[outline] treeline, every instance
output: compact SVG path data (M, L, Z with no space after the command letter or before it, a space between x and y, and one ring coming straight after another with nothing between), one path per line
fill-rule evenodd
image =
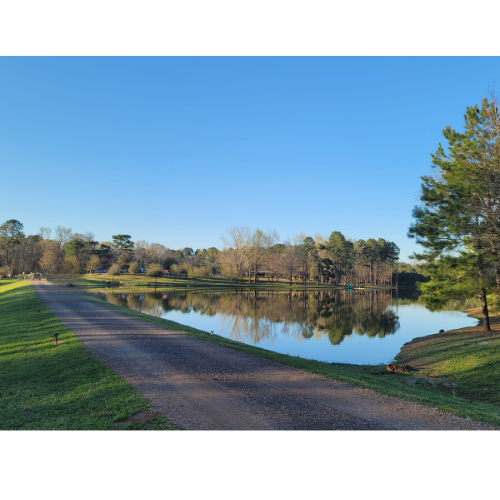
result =
M252 231L247 227L231 227L222 238L224 247L219 256L220 273L227 278L236 281L245 278L257 284L260 275L272 278L287 278L291 284L294 279L337 285L344 283L358 284L363 283L370 283L374 285L390 285L393 279L394 266L399 256L399 249L396 244L383 239L353 240L336 231L332 232L328 239L320 235L306 236L302 233L280 243L277 231L264 232L258 229Z
M401 263L398 267L399 247L394 243L383 239L353 240L336 231L332 232L328 238L318 235L313 238L302 233L293 238L281 241L276 231L251 230L246 227L231 227L223 238L223 249L211 248L194 250L188 247L175 251L160 244L143 241L132 242L130 235L118 234L113 236L111 241L97 242L93 233L73 233L70 228L58 226L52 235L50 228L41 228L36 235L25 235L22 223L16 220L8 220L0 226L0 274L9 275L36 272L55 274L64 273L77 274L102 270L118 275L125 270L135 275L142 268L149 268L160 276L164 268L175 274L196 278L211 276L221 276L236 283L242 281L257 283L261 280L285 279L291 283L295 280L338 285L345 283L383 285L395 284L397 279L403 279L402 283L409 281L402 278L404 274L412 275L415 283L417 276L412 267Z
M50 274L77 274L102 270L110 270L114 265L120 271L127 269L137 272L153 263L158 263L167 268L173 264L189 260L195 252L189 248L173 251L160 244L143 241L132 242L130 235L117 234L113 236L111 241L98 242L92 232L81 234L72 232L71 228L57 226L52 237L52 229L43 227L34 235L25 235L22 223L16 220L8 220L0 226L0 274L18 275L23 273L42 272ZM198 250L198 259L207 251Z
M440 144L436 153L432 156L435 175L422 177L420 205L414 209L413 214L415 221L408 232L425 250L413 257L425 263L431 281L420 286L427 306L438 307L448 299L481 298L484 330L490 331L488 303L491 299L500 300L500 115L497 98L493 92L478 106L468 107L466 111L464 132L459 132L449 127L442 131L446 142L445 147Z
M425 268L425 266L417 264L412 264L401 262L397 263L397 275L395 279L399 285L408 286L416 286L420 282L428 282L430 279L429 272Z

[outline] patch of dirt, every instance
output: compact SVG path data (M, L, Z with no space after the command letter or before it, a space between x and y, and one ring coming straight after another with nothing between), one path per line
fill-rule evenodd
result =
M389 364L385 366L387 370L392 373L396 373L401 374L409 372L414 372L419 370L407 364L399 365Z

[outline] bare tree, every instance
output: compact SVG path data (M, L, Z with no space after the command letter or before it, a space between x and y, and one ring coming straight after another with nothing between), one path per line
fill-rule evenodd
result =
M90 242L95 241L95 235L92 231L88 231L84 233L74 233L73 238L78 239L84 242Z
M257 283L258 279L258 273L266 264L270 248L279 242L279 234L274 230L264 232L257 228L252 234L249 243L248 254L250 265L254 273L254 283Z
M244 271L248 264L248 259L247 252L251 235L251 229L245 226L237 227L233 226L226 230L227 236L221 235L221 239L224 244L224 248L219 257L219 261L221 264L221 273L230 279L238 279L243 276Z
M284 244L285 248L282 254L282 267L284 274L288 277L290 281L290 285L292 285L292 280L293 276L297 271L298 267L300 263L300 258L295 244L299 242L296 236L294 243L289 239L285 240Z
M72 232L71 228L66 228L59 225L56 228L55 233L56 239L59 243L60 247L64 246L71 238L72 234Z
M45 227L41 227L39 230L38 234L41 238L42 239L49 239L52 231L50 228Z

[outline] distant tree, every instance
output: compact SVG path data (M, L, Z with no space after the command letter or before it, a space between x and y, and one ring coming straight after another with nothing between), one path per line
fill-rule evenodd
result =
M284 243L285 248L282 254L282 263L284 274L288 277L290 281L290 285L292 285L292 280L294 275L297 271L298 267L300 263L300 257L297 250L297 246L293 244L288 238ZM295 243L298 243L297 236Z
M122 270L128 268L130 264L130 258L125 254L121 254L118 258L117 263L121 268Z
M52 231L50 228L45 227L41 227L38 233L42 239L49 239Z
M209 275L209 270L205 267L198 267L192 266L188 271L188 277L193 278L205 278Z
M230 280L235 279L238 283L238 279L243 277L246 268L249 262L248 255L248 251L251 235L251 229L245 226L238 227L233 226L226 230L227 236L221 234L221 239L224 244L224 249L219 256L218 260L221 266L221 274Z
M117 235L113 235L112 238L113 240L112 245L114 248L123 249L132 249L135 243L131 241L131 235L119 234Z
M315 242L313 238L309 236L305 237L304 233L300 233L299 238L298 253L300 262L302 269L302 276L304 281L304 285L310 274L310 268L313 262L313 257L315 249Z
M111 260L112 258L112 251L111 246L106 244L105 242L101 242L94 250L94 254L98 256L99 257L104 268L108 268Z
M56 239L61 247L65 245L71 238L72 234L72 232L71 228L68 228L58 225L55 231Z
M179 274L187 274L187 270L185 265L183 264L173 264L171 267L172 270L174 274L178 275Z
M203 267L205 267L210 274L215 274L218 259L220 252L216 247L211 247L208 249L196 250L202 262Z
M163 261L163 265L165 269L170 269L172 266L173 265L178 263L178 260L173 256L169 256Z
M16 239L18 235L23 232L23 224L16 220L12 219L7 221L0 226L0 237L8 239Z
M112 265L108 271L108 274L110 274L113 276L120 275L122 271L122 268L116 263Z
M145 249L149 246L149 242L148 242L145 240L139 240L134 243L134 250L140 250Z
M380 259L380 255L381 249L378 243L375 239L371 238L366 240L363 246L362 253L363 256L366 260L369 266L370 275L369 276L369 281L371 284L375 284L375 263Z
M329 249L331 257L335 267L335 284L339 284L342 272L342 262L344 259L346 238L339 231L335 231L331 233L329 240Z
M87 270L91 272L96 270L101 269L101 262L98 256L96 255L91 255L87 263Z
M147 273L146 271L147 276L155 277L156 279L155 281L157 282L158 277L161 277L163 273L163 269L161 265L161 264L156 263L152 263L148 265Z
M65 250L65 258L67 258L71 256L77 256L84 247L85 246L83 242L84 241L82 241L78 239L73 239L66 245Z
M135 279L135 276L139 270L139 266L137 262L131 262L128 269L130 274L134 274L133 275Z
M50 274L57 273L59 268L60 262L60 251L58 242L54 241L50 241L45 247L43 255L40 262L41 268L45 271Z
M67 272L71 274L80 274L81 272L81 268L82 266L80 261L76 255L71 255L65 258L65 264L66 272Z
M74 233L73 238L78 239L84 242L90 242L94 241L95 237L95 234L89 231L85 232L87 233Z
M23 224L16 220L12 219L7 221L0 226L0 249L5 252L5 261L14 271L22 266L18 258L16 260L16 251L15 249L20 247L22 241L25 237L23 233Z

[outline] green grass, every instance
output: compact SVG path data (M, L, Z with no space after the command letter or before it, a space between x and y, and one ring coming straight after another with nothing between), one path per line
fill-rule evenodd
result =
M61 323L36 296L29 281L13 280L0 280L0 430L62 430L77 429L108 430L118 428L116 423L150 407L147 399L103 363L93 358L72 332ZM168 429L176 427L157 416L145 422L123 426L119 429ZM53 335L55 331L59 332L59 342L55 344Z
M96 274L92 275L59 275L47 278L50 283L65 285L69 283L82 287L102 287L106 281L120 282L124 287L154 287L164 289L177 289L181 290L188 289L206 290L249 289L280 290L300 289L301 290L307 289L322 290L345 289L345 287L339 286L320 284L319 286L314 282L310 282L304 287L303 281L296 281L290 286L288 281L282 280L278 282L269 282L264 278L256 284L246 281L236 284L226 279L218 277L212 277L199 279L183 277L169 277L154 279L143 274L134 276L126 274L114 276L109 275L103 276ZM384 287L372 287L370 288L382 288Z
M200 330L168 320L155 317L95 299L88 298L97 304L146 321L164 328L184 333L197 338L279 363L340 381L349 383L386 394L418 403L458 415L500 426L500 407L491 399L484 400L485 386L471 386L469 393L464 392L454 393L445 380L438 381L422 376L421 372L414 374L389 374L384 365L375 366L331 363L321 362L277 353L231 340ZM496 371L491 380L492 385L498 385L499 378ZM453 357L453 351L447 350L442 356ZM464 372L470 369L464 367Z
M420 375L425 376L442 390L470 401L482 402L500 407L500 325L497 318L492 318L493 333L484 333L481 325L442 333L416 339L411 343L403 347L397 358L401 363L407 363L420 369Z

